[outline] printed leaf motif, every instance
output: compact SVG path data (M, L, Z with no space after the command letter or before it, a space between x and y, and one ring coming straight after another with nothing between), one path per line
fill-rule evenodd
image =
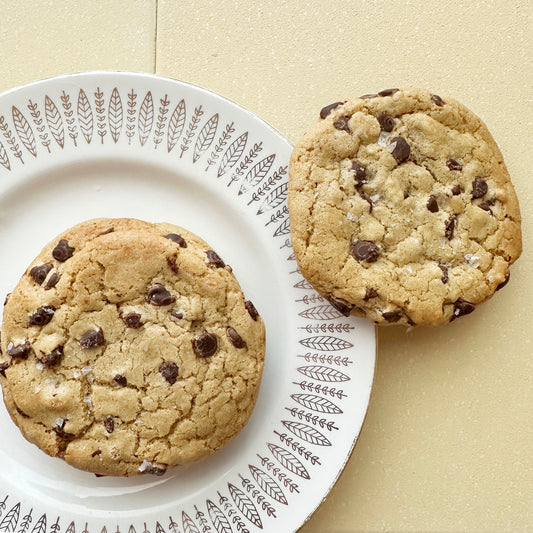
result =
M88 144L91 142L93 133L93 124L94 126L92 110L88 99L83 89L80 89L78 97L78 103L77 107L78 117L78 121L82 132Z
M66 533L75 533L75 525L74 521L72 521L67 528Z
M263 528L261 519L259 514L255 506L251 500L243 491L232 484L228 482L228 486L230 494L237 507L242 513L251 523L255 525L261 529Z
M18 503L8 511L0 523L0 531L3 532L14 531L18 522L20 510L20 503Z
M139 138L141 146L144 146L150 134L153 125L154 115L154 109L152 95L149 90L144 99L139 112L138 128L139 132Z
M185 103L183 98L177 105L170 119L169 124L167 142L167 149L170 153L174 147L177 143L183 131L186 119L186 112Z
M22 143L31 154L35 157L37 157L35 138L32 130L28 122L21 112L13 105L12 110L13 122L17 133Z
M353 347L353 344L345 340L330 336L316 336L303 339L299 341L302 345L308 348L313 349L325 351L330 351L341 350Z
M340 312L331 305L320 305L305 310L299 313L299 315L305 318L312 320L330 320L338 318L342 316Z
M305 479L310 479L310 475L305 467L298 458L286 449L271 443L266 443L273 456L277 459L280 464L293 473Z
M270 192L261 205L257 213L259 215L270 209L274 209L287 200L288 183L286 182L278 186Z
M0 143L0 164L6 168L8 170L10 170L10 164L7 152L4 147L2 143Z
M317 365L307 366L299 367L297 370L301 373L310 378L321 381L330 382L340 382L349 381L350 377L338 370L333 368Z
M156 521L156 533L165 533L165 531L164 529L158 521Z
M43 514L39 519L35 525L32 530L32 533L46 533L46 514Z
M312 427L302 423L293 421L282 421L283 425L290 431L298 437L312 444L323 446L331 446L331 442L317 430Z
M221 177L226 171L232 168L237 162L241 156L245 148L247 141L248 136L248 132L245 132L240 136L230 145L226 151L223 156L217 173L217 177Z
M251 188L259 185L268 173L274 161L276 154L271 154L260 161L254 165L246 175L240 188L238 194L241 195L246 192Z
M308 290L313 289L312 285L305 279L303 279L293 285L295 288L308 289Z
M275 480L273 479L266 473L260 469L252 465L249 465L249 468L254 478L261 489L268 495L280 503L287 505L288 503L283 492Z
M212 522L217 532L218 533L232 533L232 528L226 517L222 512L210 499L206 500L208 512Z
M182 511L182 521L183 525L184 533L200 533L199 529L198 528L194 522L185 511Z
M64 148L64 126L62 118L60 113L57 107L51 99L46 95L45 98L45 115L48 125L53 137L61 148Z
M325 398L311 394L292 394L291 398L301 405L307 408L318 412L330 414L341 414L343 411L331 401Z
M116 144L120 135L123 122L123 111L121 99L117 88L114 88L110 99L108 112L109 126L112 138Z
M286 218L275 231L273 235L275 237L286 235L290 234L290 222L289 218Z
M215 137L218 125L219 115L215 114L208 120L198 135L198 138L195 144L193 155L193 163L195 163L201 156L211 145Z

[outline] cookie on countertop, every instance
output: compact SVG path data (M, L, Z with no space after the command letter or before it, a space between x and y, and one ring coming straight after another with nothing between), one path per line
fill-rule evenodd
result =
M296 144L290 161L289 200L292 245L301 271L311 284L342 313L368 317L377 324L438 325L470 313L509 280L509 267L521 254L521 222L518 201L500 151L483 122L456 100L416 88L403 90L391 89L343 102L337 102L321 109L319 121Z
M50 455L60 457L75 467L103 475L163 474L168 467L192 462L219 449L242 429L251 415L259 389L265 350L265 326L253 304L246 300L229 266L202 240L191 232L169 224L152 224L132 219L96 219L74 226L45 247L25 273L5 304L1 335L0 380L7 410L26 438Z

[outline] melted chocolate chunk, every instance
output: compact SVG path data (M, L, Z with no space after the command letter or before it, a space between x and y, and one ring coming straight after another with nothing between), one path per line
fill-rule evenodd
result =
M475 308L474 304L461 298L459 298L454 304L454 312L451 320L452 322L455 318L469 314L473 312Z
M378 259L380 251L379 246L374 243L370 241L358 241L351 244L350 251L351 255L355 258L361 261L365 261L370 263L374 262Z
M454 214L449 217L445 222L445 236L448 240L452 239L454 235L455 225L457 219L457 215Z
M462 169L462 165L454 159L452 158L448 158L446 162L447 166L448 166L449 170L456 171L461 171Z
M5 370L9 367L9 363L5 362L1 362L0 365L0 375L6 378Z
M101 455L102 451L100 450L95 450L91 455L93 458L99 455ZM100 477L105 477L102 475L95 474L95 476Z
M186 241L181 235L173 233L171 233L164 236L164 237L174 242L183 248L187 248L187 243Z
M462 187L459 185L455 185L452 189L452 193L454 196L458 195L462 193Z
M374 93L368 93L370 94L365 94L359 97L361 99L370 99L374 98L378 96L378 94Z
M13 358L22 359L27 359L31 351L31 346L28 340L24 342L25 343L15 346L10 342L7 347L7 355Z
M444 101L441 98L441 97L435 94L434 93L431 97L431 100L438 106L442 106L444 105Z
M217 337L213 334L205 331L200 335L192 340L192 344L194 353L199 357L210 357L217 351L218 347L218 342Z
M147 466L143 472L147 474L156 475L156 476L160 476L164 475L167 469L167 466L165 465L151 463L151 464Z
M405 199L409 198L410 195L408 191L404 191L403 196L404 200Z
M53 366L59 363L63 357L64 349L63 345L59 345L53 350L49 354L43 355L40 359L41 363L46 366Z
M5 297L4 304L4 308L8 302L10 297L12 293L7 293Z
M233 327L229 326L226 329L226 333L228 338L233 345L237 348L242 348L246 347L246 343L239 334Z
M174 309L174 310L171 311L171 317L175 318L175 319L179 320L183 319L183 313Z
M493 214L493 212L488 202L483 202L479 204L478 207L485 211L489 212L492 216Z
M89 330L84 333L80 338L79 343L82 348L91 348L103 345L105 342L104 336L101 330Z
M376 289L372 287L366 287L366 291L364 299L364 301L368 301L370 299L378 297L378 293Z
M114 232L115 231L114 227L111 227L105 230L101 233L100 232L100 236L106 235Z
M502 282L496 287L496 291L498 291L504 287L506 286L510 279L510 272L507 272L507 273L503 282Z
M63 421L61 425L56 425L52 428L54 432L55 432L57 436L64 440L71 440L73 439L75 435L68 433L64 431L65 421Z
M113 381L122 387L126 387L127 385L127 379L124 375L118 374L117 374L113 377Z
M388 132L392 132L393 128L394 130L395 123L394 119L388 114L383 112L376 114L375 118L377 119L380 125L382 131Z
M483 197L488 191L488 187L487 183L484 179L480 177L476 177L472 183L472 198L475 199Z
M49 323L52 319L54 315L56 309L51 306L43 306L39 308L29 316L29 326L43 326Z
M114 418L112 416L108 416L104 419L103 423L107 433L109 434L113 433L115 426L114 422Z
M55 287L61 277L60 273L56 271L51 274L49 278L44 287L45 290L49 290Z
M172 386L177 380L179 372L179 369L177 364L173 362L164 362L159 366L159 371L163 378Z
M24 418L29 418L29 414L28 416L24 411L22 411L18 405L15 405L15 408L18 414L22 416Z
M148 288L147 293L145 298L147 302L155 306L165 306L174 303L176 299L163 285L159 284L154 284Z
M258 320L259 314L252 302L248 300L244 304L246 309L253 320L256 321Z
M126 315L123 316L122 319L128 328L137 329L141 328L144 324L141 319L142 318L140 314L133 312L131 312Z
M356 160L353 160L351 168L354 174L355 185L357 189L358 188L367 183L367 175L366 168Z
M48 273L52 270L53 266L52 264L44 264L37 266L33 267L30 271L30 275L37 284L41 285L47 277Z
M439 207L436 199L435 196L431 195L428 200L427 204L427 208L430 212L435 213L439 211Z
M349 121L351 117L351 116L346 115L346 116L339 117L338 119L334 121L333 125L336 129L350 133L351 131L349 127Z
M402 312L399 310L395 310L393 311L383 312L382 315L385 320L390 323L394 323L399 321L402 317Z
M361 198L367 202L370 206L369 213L371 213L373 209L373 203L370 197L364 193L361 192L360 195Z
M322 108L320 112L320 118L323 119L327 117L333 110L344 103L345 102L336 102Z
M351 313L353 307L350 303L343 299L335 297L332 294L327 297L328 302L338 311L344 316L348 317Z
M166 258L167 264L174 274L178 274L179 270L179 267L177 266L176 259L175 257L170 256Z
M52 254L55 259L60 262L64 262L72 256L75 250L73 247L70 247L68 241L64 239L61 239L54 249Z
M211 250L207 250L206 253L207 259L207 263L209 266L213 266L217 268L222 268L226 266L225 263L215 251Z
M378 95L382 97L389 96L393 95L394 94L400 90L397 88L389 88L391 89L386 89L378 92Z
M449 277L448 272L449 271L448 266L443 264L440 264L438 265L441 270L443 274L441 277L441 280L443 284L445 284L449 281Z
M402 137L395 137L391 142L388 148L392 155L395 159L398 164L400 164L408 160L411 150L409 145L406 140Z

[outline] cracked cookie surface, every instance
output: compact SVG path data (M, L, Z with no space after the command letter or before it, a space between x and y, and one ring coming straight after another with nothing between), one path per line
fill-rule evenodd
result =
M483 122L456 100L414 88L404 90L392 89L327 106L321 110L319 121L296 144L291 157L289 183L289 203L292 245L301 271L311 284L342 313L366 316L378 324L439 325L469 313L509 280L509 267L521 254L521 233L518 201L500 151Z
M253 304L246 300L230 268L205 242L191 232L169 224L152 224L132 219L95 219L75 226L47 245L27 270L5 304L1 336L0 377L6 408L26 438L50 455L61 457L73 466L103 475L163 474L169 466L189 463L217 450L241 430L251 415L260 385L265 349L265 327Z

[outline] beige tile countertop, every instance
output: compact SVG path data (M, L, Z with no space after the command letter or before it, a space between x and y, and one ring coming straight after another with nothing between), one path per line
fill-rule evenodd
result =
M459 99L484 120L501 148L518 194L523 218L524 253L513 268L510 285L474 313L440 329L379 328L376 379L366 422L348 466L329 496L303 528L302 533L329 532L426 531L430 532L533 531L533 339L531 323L533 284L529 266L533 259L530 237L533 232L533 30L533 3L529 0L441 1L390 0L298 1L221 0L217 2L190 0L134 0L64 1L0 0L0 91L50 75L96 69L154 72L197 84L229 98L257 114L294 142L315 120L319 109L328 103L390 87L416 85Z

